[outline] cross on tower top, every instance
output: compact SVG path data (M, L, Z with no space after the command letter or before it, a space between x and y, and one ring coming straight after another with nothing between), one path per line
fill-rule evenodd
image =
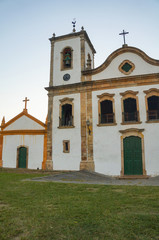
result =
M23 110L27 112L27 101L31 101L29 99L28 100L26 96L24 101L23 99L23 102L25 102L25 108Z
M119 33L119 35L123 35L124 45L126 45L125 39L125 35L128 34L129 34L129 32L125 32L124 29L122 33Z

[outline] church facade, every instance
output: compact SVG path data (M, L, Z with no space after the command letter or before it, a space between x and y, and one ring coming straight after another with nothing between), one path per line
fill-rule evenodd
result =
M28 111L25 106L22 112L6 123L4 117L1 124L0 139L0 167L9 168L16 168L37 169L45 169L46 158L47 150L47 121L45 124L34 117L28 113Z
M78 32L73 32L69 34L56 37L54 33L50 39L51 45L50 72L50 78L49 85L46 89L48 93L48 113L47 122L44 124L27 113L27 109L11 120L8 123L2 122L0 134L0 167L21 167L34 169L59 170L82 170L95 171L104 174L113 176L128 177L132 176L143 177L159 175L159 64L159 60L152 59L139 49L125 44L120 48L110 54L103 64L96 68L94 66L94 56L96 52L86 32L83 28ZM25 166L21 166L22 162L20 160L25 154Z
M94 69L94 58L95 50L85 30L82 28L80 32L74 32L67 35L56 37L55 34L50 38L51 46L50 77L49 87L45 88L48 92L48 123L47 146L47 154L46 169L63 170L88 170L110 175L115 175L123 177L132 176L136 176L159 175L159 145L158 141L159 137L159 61L149 57L142 51L134 47L130 47L125 44L110 55L100 67Z

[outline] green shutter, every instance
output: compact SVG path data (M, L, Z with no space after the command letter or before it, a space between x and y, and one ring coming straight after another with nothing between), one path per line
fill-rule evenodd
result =
M19 150L19 168L26 168L26 162L27 152L27 148L23 147L20 147Z
M139 137L133 136L129 136L131 137L126 137L123 142L124 146L124 174L127 175L141 175L143 174L142 159L142 151L141 138Z

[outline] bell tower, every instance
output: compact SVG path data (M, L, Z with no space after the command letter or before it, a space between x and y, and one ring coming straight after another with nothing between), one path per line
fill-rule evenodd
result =
M53 104L53 95L54 97L53 90L64 87L64 85L70 85L79 83L86 78L82 75L82 71L87 70L89 65L89 69L94 68L94 55L96 52L86 32L82 26L81 31L76 32L75 28L75 24L73 21L73 32L66 35L58 36L56 38L55 34L49 39L51 44L50 72L50 76L49 87L45 89L48 91L48 116L47 149L47 154L46 169L53 169L52 148L52 138L53 132L52 134Z
M73 32L69 34L56 37L53 33L53 37L49 39L51 43L51 47L50 76L50 80L49 87L76 83L81 81L81 71L86 70L88 58L89 58L89 66L90 68L94 68L94 58L95 50L86 32L82 26L81 31L77 32L75 32L75 28L73 28Z

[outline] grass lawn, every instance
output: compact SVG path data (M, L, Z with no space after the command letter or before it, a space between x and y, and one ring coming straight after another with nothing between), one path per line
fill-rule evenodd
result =
M100 239L111 240L159 240L159 187L118 186L91 185L56 183L21 181L27 178L37 177L37 174L31 174L9 173L1 171L0 174L0 240L50 240L54 239L61 240L61 239L74 240L78 239L83 240L96 240Z

